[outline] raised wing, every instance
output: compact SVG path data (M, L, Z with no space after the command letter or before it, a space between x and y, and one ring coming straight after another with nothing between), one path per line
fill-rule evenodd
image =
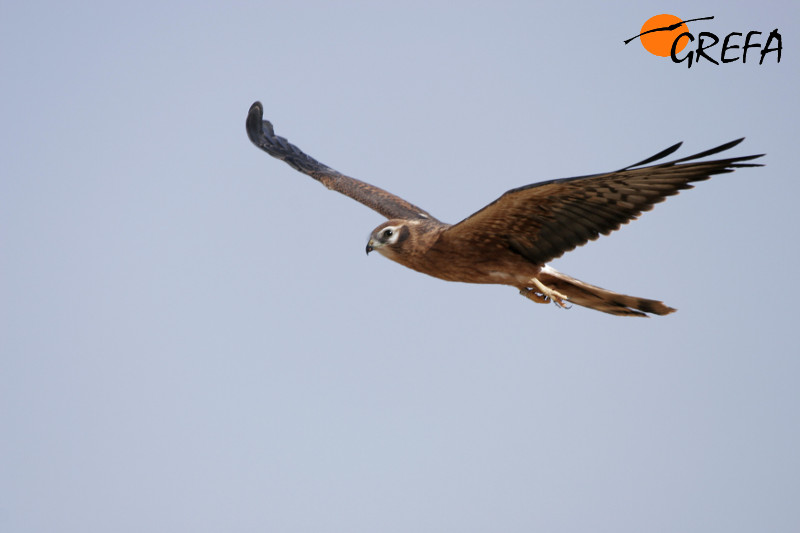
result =
M731 172L737 168L763 165L742 162L757 158L764 154L701 162L689 162L725 151L739 144L742 138L701 153L674 161L646 167L640 167L665 157L681 147L679 143L639 163L612 173L553 180L530 185L508 191L495 201L474 214L443 232L434 247L442 251L460 249L465 246L485 249L487 254L495 253L500 248L510 249L536 264L543 264L589 241L610 233L680 190L692 188L691 183L708 179L713 175Z
M348 196L374 210L389 219L423 219L436 220L432 215L402 199L380 188L342 174L310 157L284 138L275 135L272 124L268 121L263 120L263 105L259 102L254 102L250 108L246 123L248 136L252 143L272 156L282 160L297 170L312 177L327 187Z

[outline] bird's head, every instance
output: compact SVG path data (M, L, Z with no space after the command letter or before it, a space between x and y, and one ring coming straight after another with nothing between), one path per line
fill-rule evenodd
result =
M405 254L405 248L409 243L409 238L412 232L411 224L407 221L401 220L389 220L376 228L371 234L366 249L367 254L374 250L380 253L390 259L396 260Z

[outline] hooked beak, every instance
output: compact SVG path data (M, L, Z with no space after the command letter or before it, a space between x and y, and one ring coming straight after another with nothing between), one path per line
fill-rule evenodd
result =
M372 247L373 242L371 239L370 240L366 246L366 253L367 255L372 251L374 250L373 245Z

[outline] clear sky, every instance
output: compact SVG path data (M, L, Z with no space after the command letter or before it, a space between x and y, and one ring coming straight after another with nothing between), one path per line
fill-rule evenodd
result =
M795 2L513 2L326 2L267 2L3 2L0 6L0 474L0 530L10 532L470 532L709 532L800 532L800 358L797 339L798 163L800 5ZM381 215L325 188L251 146L243 129L247 110L258 99L278 132L324 163L401 195L445 221L456 222L513 187L547 179L615 170L683 140L685 156L746 135L731 155L766 153L765 167L721 175L665 202L636 222L553 262L560 271L613 290L663 300L679 312L645 320L533 304L508 287L451 284L415 273L363 249ZM750 52L747 63L678 65L647 53L637 41L624 45L649 17L665 12L684 18L714 17L689 28L724 35L778 29L783 38L782 60Z

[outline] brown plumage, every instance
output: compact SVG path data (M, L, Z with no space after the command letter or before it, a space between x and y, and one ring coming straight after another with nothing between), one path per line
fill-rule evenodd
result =
M665 315L676 310L658 301L618 294L586 283L561 273L548 266L548 262L589 241L610 233L680 190L692 188L691 183L708 179L713 175L731 172L736 168L762 166L746 162L764 154L700 162L696 160L723 152L739 144L742 138L698 154L674 161L647 166L673 153L680 147L679 143L645 160L615 172L546 181L510 190L489 205L454 225L443 223L425 211L382 189L339 173L307 155L283 138L275 135L272 125L263 119L263 106L257 101L250 108L246 124L248 136L256 146L325 185L362 203L389 219L372 232L366 252L375 251L409 268L448 281L512 285L531 300L541 303L553 302L562 307L568 302L616 315L632 316Z

